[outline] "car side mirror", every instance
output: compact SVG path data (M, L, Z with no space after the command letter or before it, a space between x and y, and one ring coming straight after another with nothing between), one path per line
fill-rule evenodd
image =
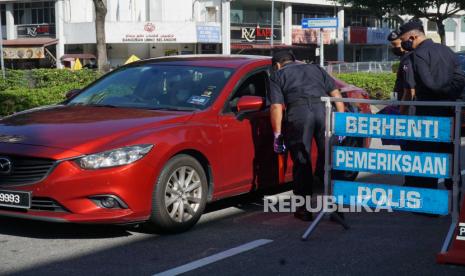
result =
M68 91L65 96L67 98L65 99L70 99L78 95L81 91L81 89L74 89L69 91Z
M259 111L264 107L265 103L264 98L256 96L243 96L238 100L236 108L238 113L237 112L236 117L240 122L244 119L247 114L254 112Z
M253 112L261 110L264 106L264 100L262 97L254 96L244 96L239 99L239 100L237 104L237 108L238 112L242 113L249 112Z

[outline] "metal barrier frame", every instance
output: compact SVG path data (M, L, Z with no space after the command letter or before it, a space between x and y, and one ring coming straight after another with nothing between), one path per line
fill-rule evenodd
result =
M346 98L320 97L325 104L325 127L325 152L324 195L331 195L333 191L333 185L331 179L331 169L330 156L331 146L330 141L333 134L333 116L331 103L335 102L352 103L373 104L391 106L399 105L402 106L427 106L450 107L455 107L455 114L453 140L454 147L453 166L453 173L452 177L453 183L452 194L451 224L441 249L441 253L446 253L451 242L454 231L459 218L459 205L460 201L459 194L459 184L461 176L460 163L461 137L461 112L463 107L465 107L465 102L450 102L414 101L380 100ZM333 218L341 224L346 229L350 228L345 221L337 213L333 213L323 210L318 215L314 221L309 226L303 235L302 240L306 241L321 221L327 214L331 214ZM462 185L462 196L465 196L465 185Z

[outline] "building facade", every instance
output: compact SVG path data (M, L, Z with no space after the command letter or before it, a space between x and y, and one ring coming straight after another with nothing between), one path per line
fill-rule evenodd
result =
M299 59L318 62L320 29L303 29L301 25L304 18L335 17L338 21L338 27L333 29L323 29L322 36L326 61L376 61L392 59L386 39L387 34L401 23L401 19L381 19L374 16L368 11L345 7L328 0L274 0L274 9L271 13L272 0L107 0L108 11L106 19L106 37L109 61L112 66L119 66L131 55L146 58L180 54L225 53L270 55L272 49L283 48L293 49ZM4 56L9 67L22 68L55 65L61 68L68 58L79 57L93 57L96 51L95 26L95 14L92 0L0 0L1 25L4 42ZM465 23L463 15L458 15L445 21L447 45L458 51L465 49ZM435 23L424 21L429 36L438 42Z

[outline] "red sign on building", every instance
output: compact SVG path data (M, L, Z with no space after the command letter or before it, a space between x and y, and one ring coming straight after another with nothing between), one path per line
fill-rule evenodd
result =
M349 30L349 43L354 44L366 44L367 42L367 27L350 27Z

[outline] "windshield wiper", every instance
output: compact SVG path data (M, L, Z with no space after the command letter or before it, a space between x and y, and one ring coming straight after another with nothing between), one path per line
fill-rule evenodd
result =
M87 104L89 105L85 105L83 106L98 107L104 107L113 108L117 108L118 106L107 104Z
M195 108L191 108L185 107L187 108L175 107L156 107L154 108L149 108L152 110L159 110L176 111L196 111L200 109Z

